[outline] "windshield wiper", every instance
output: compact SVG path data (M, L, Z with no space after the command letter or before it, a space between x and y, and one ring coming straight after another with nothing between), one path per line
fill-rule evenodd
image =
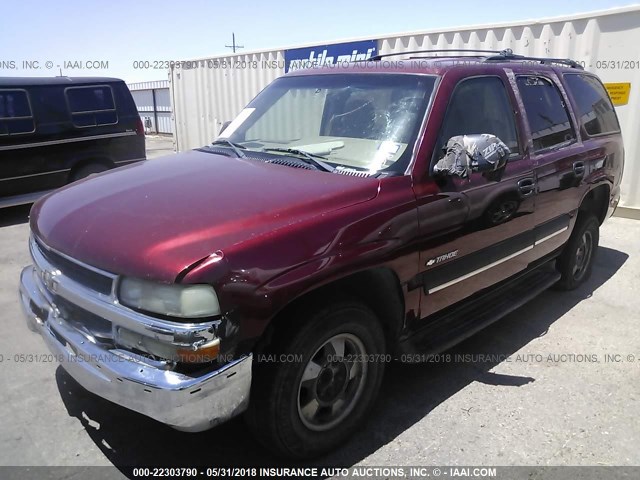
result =
M328 158L320 155L314 154L301 150L293 148L288 148L268 147L261 150L268 152L279 152L291 154L296 156L307 163L327 172L334 172L336 169L324 161Z
M246 150L246 147L236 143L230 141L226 139L217 139L212 142L210 146L219 145L225 145L233 149L234 153L240 158L244 158L247 156L240 150Z

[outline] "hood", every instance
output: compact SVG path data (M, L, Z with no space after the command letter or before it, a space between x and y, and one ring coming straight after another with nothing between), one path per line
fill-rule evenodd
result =
M278 228L371 199L377 195L379 184L376 178L359 178L265 163L257 160L231 158L210 153L191 151L130 165L72 184L45 197L34 205L31 215L31 229L44 243L60 252L93 266L115 273L168 282L172 282L183 269L219 250L225 250Z

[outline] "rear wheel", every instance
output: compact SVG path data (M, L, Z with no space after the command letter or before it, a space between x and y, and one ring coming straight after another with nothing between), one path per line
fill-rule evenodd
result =
M77 181L86 177L92 174L99 173L103 172L109 169L106 165L99 163L91 163L81 167L73 173L71 181Z
M572 234L557 262L557 268L562 276L556 286L560 289L567 290L571 290L576 288L587 280L590 276L595 255L599 242L599 221L594 215L583 217L579 217L575 226Z
M360 303L348 301L329 306L313 309L305 322L293 329L287 328L273 335L278 338L268 354L255 357L251 402L247 416L248 423L262 443L279 455L297 458L308 458L325 453L343 442L356 430L375 401L383 375L385 344L383 333L376 317L370 309Z

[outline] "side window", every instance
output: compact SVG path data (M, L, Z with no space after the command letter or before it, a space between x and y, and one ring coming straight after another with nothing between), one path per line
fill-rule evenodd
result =
M452 136L471 134L494 134L508 146L512 153L519 152L513 109L511 105L503 82L497 77L478 77L461 81L456 87L450 100L442 127L439 141L441 149Z
M34 132L35 126L27 92L23 90L0 90L0 136L12 135L30 133Z
M544 149L568 142L575 139L573 130L565 104L559 91L555 85L547 79L535 76L518 76L516 82L524 104L526 116L531 130L534 151Z
M620 129L613 105L605 89L598 79L589 75L577 74L566 74L564 78L568 88L571 92L577 107L581 122L584 126L587 134L592 135L617 132L621 130Z
M115 124L118 120L112 91L110 87L106 86L93 86L89 87L70 87L65 90L68 105L71 115L73 123L76 127L87 127L111 124Z

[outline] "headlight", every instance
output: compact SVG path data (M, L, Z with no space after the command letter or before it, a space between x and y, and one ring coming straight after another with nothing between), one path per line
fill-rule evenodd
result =
M164 315L185 318L198 318L215 316L220 314L220 309L216 293L210 285L194 285L164 284L132 278L121 278L118 294L119 301L126 306L146 311Z

